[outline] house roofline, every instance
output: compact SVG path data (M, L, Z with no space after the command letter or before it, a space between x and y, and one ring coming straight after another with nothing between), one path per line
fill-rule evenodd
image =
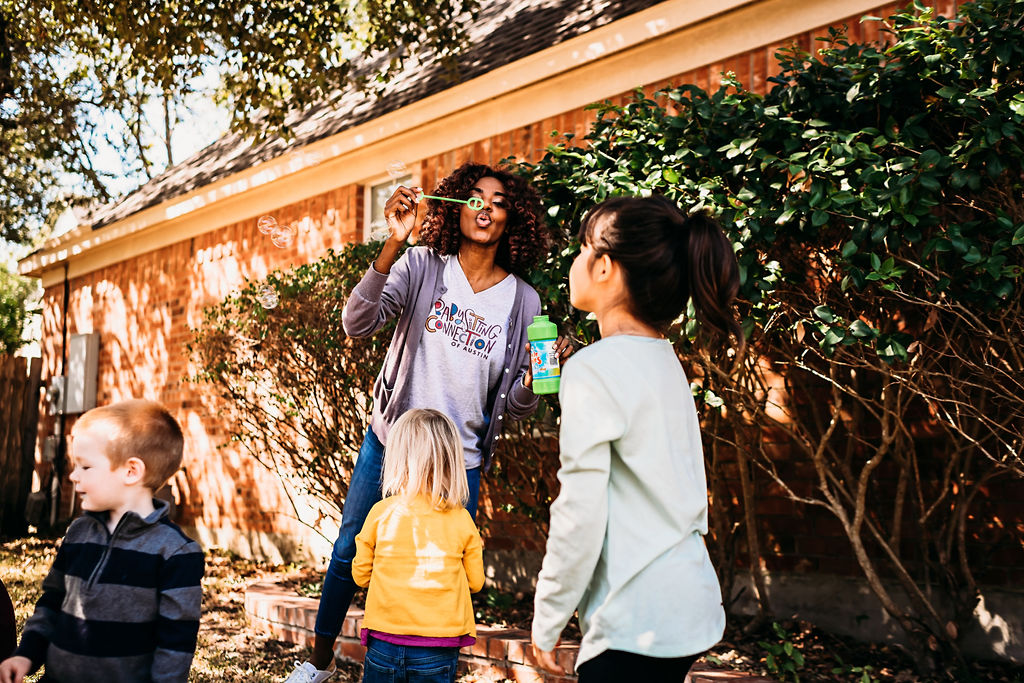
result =
M94 231L86 224L50 241L18 263L21 274L42 278L44 288L63 280L65 261L72 278L209 231L334 189L380 175L384 160L426 158L539 120L768 45L883 5L880 0L718 0L699 4L688 0L668 0L533 54L391 112L128 216Z

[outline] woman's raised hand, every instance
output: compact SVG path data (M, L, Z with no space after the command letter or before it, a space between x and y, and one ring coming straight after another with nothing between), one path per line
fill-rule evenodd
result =
M392 195L385 203L384 212L385 219L391 232L390 239L394 240L400 244L405 242L421 219L418 214L417 188L410 188L403 186L398 186Z

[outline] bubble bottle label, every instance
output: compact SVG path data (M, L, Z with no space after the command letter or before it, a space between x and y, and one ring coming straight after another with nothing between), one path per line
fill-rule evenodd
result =
M555 378L560 377L560 367L557 353L554 348L555 343L554 340L538 341L531 342L531 362L534 381L546 379Z

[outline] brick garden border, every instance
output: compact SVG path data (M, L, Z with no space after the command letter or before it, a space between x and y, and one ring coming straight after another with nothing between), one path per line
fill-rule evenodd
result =
M576 675L562 676L550 674L534 666L529 632L524 630L477 625L477 639L474 645L463 649L460 656L460 672L477 674L482 680L511 680L517 683L575 683ZM314 629L318 600L299 596L294 591L267 580L248 584L245 592L244 607L249 621L259 630L270 633L280 640L311 647L313 643ZM354 608L349 610L335 649L336 657L362 662L365 650L358 639L364 611ZM687 683L714 683L720 681L739 683L767 682L771 680L731 671L708 669L698 665L687 679ZM577 644L562 644L556 650L557 661L567 671L573 671L578 649Z
M482 678L495 680L510 679L519 683L569 683L577 681L576 676L556 676L533 667L529 631L478 625L476 644L462 649L460 657L460 672L474 673ZM297 596L293 590L283 588L275 583L263 581L250 584L245 591L245 610L250 622L260 630L271 633L280 640L312 647L318 600ZM349 610L335 649L336 656L362 662L365 650L358 639L364 611L354 608ZM557 661L568 671L572 672L579 646L566 644L557 648Z

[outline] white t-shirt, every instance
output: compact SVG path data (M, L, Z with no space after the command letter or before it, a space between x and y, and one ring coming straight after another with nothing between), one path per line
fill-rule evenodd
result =
M444 267L443 282L447 290L435 301L414 360L408 405L420 408L432 408L442 411L454 421L462 439L467 469L480 466L482 459L479 446L480 437L486 433L487 398L490 387L497 383L504 364L507 331L516 289L515 277L511 275L486 290L474 292L467 279L456 256L449 256Z
M577 608L583 635L576 666L611 648L656 657L684 657L705 651L720 639L725 623L720 587L702 537L708 532L707 491L699 422L689 384L673 348L667 340L617 334L575 352L563 368L559 396L561 408L559 495L551 507L547 550L537 582L532 636L541 649L552 650L566 622Z

